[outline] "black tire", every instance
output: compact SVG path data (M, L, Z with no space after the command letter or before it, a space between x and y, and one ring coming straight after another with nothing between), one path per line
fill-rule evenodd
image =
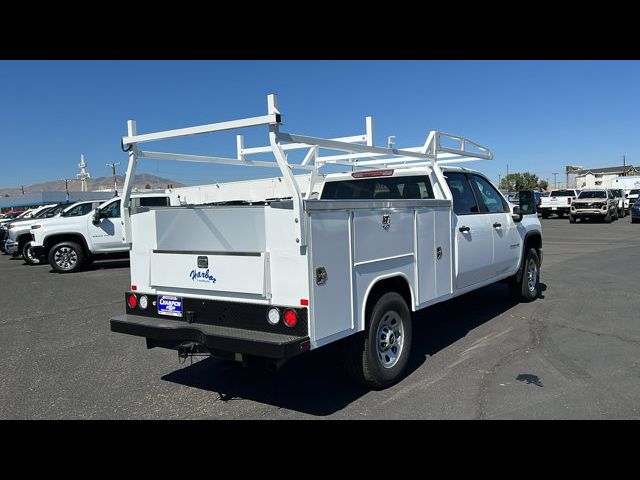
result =
M612 217L611 212L608 212L606 216L604 217L603 221L608 224L612 222Z
M637 219L632 217L631 219L631 223L638 223L640 220Z
M31 247L32 242L26 242L22 248L22 256L26 264L31 265L35 265L43 263L44 259L43 255L37 255Z
M49 263L54 270L59 273L69 273L76 272L83 268L85 261L85 255L82 247L76 243L68 241L70 242L61 242L50 249L48 256Z
M576 219L573 215L569 214L569 223L573 223L572 224L576 223Z
M530 302L536 299L538 295L540 272L540 261L537 252L534 248L529 248L527 252L518 274L511 278L509 282L510 294L515 301L524 302ZM535 286L531 289L529 283L528 267L531 261L535 263ZM520 276L520 280L518 282L518 275Z
M550 215L549 212L545 211L541 211L543 212L541 214L543 219L548 219Z
M406 303L402 296L395 292L388 292L381 296L376 302L373 308L365 331L352 336L346 344L346 367L353 378L359 383L376 390L387 388L400 380L404 374L410 353L412 337L411 315ZM398 325L398 321L401 327L402 335L402 343L394 363L390 361L395 357L386 355L381 351L382 341L377 336L384 334L380 330L391 324ZM387 350L391 355L393 347L387 346L399 343L394 334L386 337ZM382 363L388 363L387 367Z

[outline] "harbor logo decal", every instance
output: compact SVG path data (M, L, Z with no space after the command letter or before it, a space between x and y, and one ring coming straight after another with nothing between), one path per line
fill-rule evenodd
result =
M210 272L208 268L204 271L195 269L191 270L189 275L192 281L196 282L207 283L216 283L216 279Z

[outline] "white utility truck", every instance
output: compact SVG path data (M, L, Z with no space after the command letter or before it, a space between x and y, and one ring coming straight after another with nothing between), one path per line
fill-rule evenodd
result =
M504 279L518 298L529 302L537 297L542 253L542 237L532 192L521 192L518 206L511 206L483 174L448 164L492 158L490 150L462 137L432 131L422 146L406 148L374 147L372 120L367 116L366 134L332 139L283 133L275 95L268 96L268 115L155 133L137 134L133 120L121 144L130 154L123 196L126 202L139 158L279 168L290 190L288 197L236 205L209 205L123 209L123 220L131 252L131 289L125 293L126 314L111 318L111 331L145 337L147 348L160 347L175 349L181 357L202 353L244 362L260 357L276 368L291 357L343 339L347 364L355 379L373 388L384 388L396 382L404 373L413 340L410 313ZM237 137L237 158L229 158L138 150L143 142L250 127L268 128L269 146L246 148L242 136ZM312 176L306 191L300 191L292 171L309 170ZM307 149L303 161L289 162L287 151ZM348 173L323 174L320 170L331 165L347 166ZM249 156L271 153L276 161L250 160Z
M104 256L111 256L128 253L130 247L123 242L122 224L120 219L122 198L116 197L104 202L98 202L98 207L90 202L83 211L82 207L72 215L63 216L32 224L30 230L32 238L29 249L25 254L33 259L33 263L46 258L54 270L60 273L76 272L95 259ZM180 206L180 200L178 195L166 193L129 194L126 201L128 206L130 200L134 206Z

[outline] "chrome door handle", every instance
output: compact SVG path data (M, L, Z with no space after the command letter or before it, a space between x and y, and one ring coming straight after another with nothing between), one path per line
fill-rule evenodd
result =
M461 233L470 232L470 227L466 226L462 226L458 228Z
M494 228L500 228L502 226L501 223L495 222L493 225Z

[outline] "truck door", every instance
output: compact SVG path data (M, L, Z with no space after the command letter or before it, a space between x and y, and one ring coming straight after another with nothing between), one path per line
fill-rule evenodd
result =
M453 218L456 258L454 263L455 281L456 291L494 277L493 266L493 234L489 216L482 211L466 174L461 172L447 172L445 176L453 197L453 205L454 213Z
M489 181L477 174L469 175L471 183L481 208L488 216L493 236L493 276L497 276L507 272L514 272L517 268L521 249L520 244L521 240L516 225L511 215L511 208Z
M97 224L94 224L94 219L92 214L87 217L89 237L93 251L106 252L113 250L122 250L124 246L122 239L122 226L120 222L121 204L121 200L117 199L105 205L99 209L101 218Z

